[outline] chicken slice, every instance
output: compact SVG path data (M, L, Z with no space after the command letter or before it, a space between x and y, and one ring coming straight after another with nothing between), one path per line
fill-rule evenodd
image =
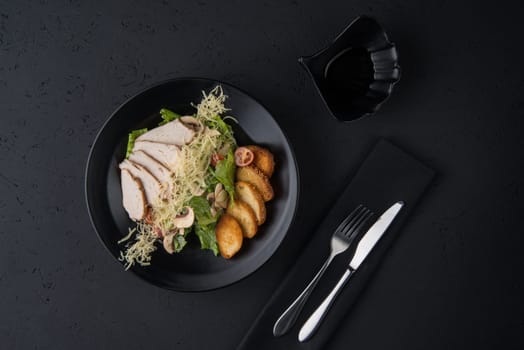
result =
M154 176L159 180L164 188L168 189L171 182L172 175L172 171L166 167L160 162L141 149L131 153L128 159L133 162L144 167Z
M191 142L196 132L190 127L189 127L178 119L177 119L161 126L155 128L139 136L135 141L150 141L174 145L182 146L187 144Z
M161 198L162 190L161 184L159 180L148 170L146 168L127 159L124 159L119 166L121 170L126 170L135 178L137 178L141 181L148 204L152 205Z
M128 170L123 169L121 172L121 183L123 199L123 204L124 208L132 220L137 221L144 219L147 211L147 204L146 199L142 185L140 180L132 176Z
M161 163L172 172L175 172L178 161L179 163L180 154L180 150L179 146L163 143L148 141L139 141L134 144L133 152L136 152L140 150L145 152L152 157Z

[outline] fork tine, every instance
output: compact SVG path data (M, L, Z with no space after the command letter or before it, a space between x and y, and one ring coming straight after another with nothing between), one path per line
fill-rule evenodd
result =
M347 224L350 220L351 220L362 210L363 206L364 205L360 204L341 222L335 231L336 232L340 232Z
M373 214L372 212L368 210L368 211L361 219L361 220L352 227L346 232L343 234L347 237L351 236L353 233L358 232L361 230L361 229Z
M344 234L345 234L345 232L352 227L354 227L359 221L360 223L361 218L371 211L367 208L363 206L358 215L354 216L353 219L342 228L339 233Z

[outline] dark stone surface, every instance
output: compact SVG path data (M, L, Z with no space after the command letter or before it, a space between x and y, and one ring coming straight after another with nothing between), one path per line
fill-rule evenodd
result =
M298 214L291 234L312 229L378 137L387 137L438 171L438 178L410 219L333 342L332 349L461 349L524 348L524 290L521 223L523 208L524 89L521 2L376 1L263 1L180 2L160 1L55 2L43 1L4 1L0 7L0 344L9 349L129 348L233 349L289 267L287 262L305 243L287 239L271 260L250 277L228 288L199 294L174 293L153 287L126 273L101 246L90 225L84 204L83 181L86 158L95 135L111 111L129 96L155 82L176 76L201 76L225 80L250 92L269 108L291 140L299 162L303 190ZM377 17L397 44L404 74L393 95L375 117L342 125L329 116L296 58L322 48L357 15L364 13Z

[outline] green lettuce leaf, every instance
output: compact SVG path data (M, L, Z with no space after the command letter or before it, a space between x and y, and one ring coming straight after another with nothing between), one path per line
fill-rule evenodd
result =
M205 125L211 129L217 130L221 134L220 139L223 144L227 144L236 145L236 143L232 127L227 123L218 115L205 121ZM230 117L228 118L236 122L237 121Z
M214 173L215 178L224 186L224 188L229 195L231 200L234 200L234 180L236 168L233 151L231 148L228 153L224 159L217 162Z
M205 226L216 223L218 216L211 215L210 206L208 200L202 197L193 197L188 204L193 210L195 215L196 220L200 226Z
M180 118L180 115L168 109L162 108L164 109L161 109L159 113L160 113L162 120L159 124L159 126L167 123L176 119Z
M185 238L185 235L178 234L176 235L175 236L173 242L174 247L174 251L177 253L181 251L186 246L187 242Z
M136 138L148 131L147 127L142 129L134 130L130 132L128 136L128 140L126 154L126 158L128 158L131 153L133 149Z
M233 139L233 132L232 127L228 124L219 116L217 116L216 119L216 126L218 130L221 134L226 136L228 138Z
M211 249L216 257L219 253L218 246L215 233L215 224L201 225L197 222L194 227L195 229L195 234L198 236L202 249Z
M198 236L200 243L202 249L211 249L215 255L218 255L218 247L215 232L215 226L218 219L219 215L211 215L209 202L203 197L193 197L188 204L193 210L195 215L194 233Z
M215 176L214 177L213 169L210 165L208 170L209 174L206 179L207 188L206 188L208 192L214 192L214 190L217 184L219 183Z

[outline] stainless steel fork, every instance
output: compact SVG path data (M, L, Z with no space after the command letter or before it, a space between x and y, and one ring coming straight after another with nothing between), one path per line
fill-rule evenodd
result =
M348 249L351 243L367 221L373 214L369 209L362 205L360 205L350 213L335 230L331 239L331 245L330 254L323 265L315 276L302 292L288 308L283 313L275 323L273 329L274 336L281 336L291 329L307 300L323 274L332 261L334 257Z

